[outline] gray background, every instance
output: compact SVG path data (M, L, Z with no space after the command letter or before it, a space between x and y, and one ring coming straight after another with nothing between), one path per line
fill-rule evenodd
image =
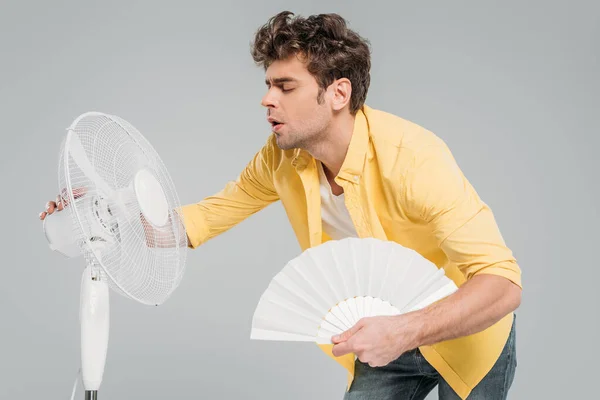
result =
M600 24L598 2L437 2L391 2L253 1L222 1L214 2L104 2L96 4L45 2L2 2L0 10L0 79L2 216L2 274L0 278L0 399L68 399L79 363L78 307L82 259L65 260L47 247L37 215L57 191L57 156L65 128L82 112L93 110L116 114L130 121L152 142L169 168L183 203L192 203L220 189L226 181L235 177L270 134L260 102L265 89L263 71L252 64L248 46L256 29L275 13L286 9L305 15L336 11L373 44L373 69L368 104L419 123L446 140L465 173L494 211L502 232L523 269L524 299L518 313L518 369L510 399L595 398L599 351L597 266L598 228L598 139ZM345 371L312 344L249 341L249 331L254 307L270 279L300 250L279 202L189 254L188 268L181 286L163 307L146 307L114 294L111 299L111 337L101 399L156 399L179 398L228 399L341 399L346 379Z

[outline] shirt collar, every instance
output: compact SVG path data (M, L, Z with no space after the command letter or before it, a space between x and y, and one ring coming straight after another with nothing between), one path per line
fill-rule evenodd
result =
M343 179L354 183L358 183L362 174L367 152L369 139L369 130L368 121L365 113L369 111L369 107L365 105L356 113L353 131L347 153L339 173L336 179ZM292 164L298 171L304 169L313 157L306 151L302 149L295 149Z

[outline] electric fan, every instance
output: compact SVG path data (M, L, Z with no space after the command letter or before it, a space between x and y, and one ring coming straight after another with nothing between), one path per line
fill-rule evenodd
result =
M44 232L51 248L69 258L83 255L86 262L81 282L80 302L81 374L86 399L96 399L103 378L109 335L109 288L122 295L146 305L158 305L166 301L178 286L184 273L187 250L187 238L183 222L178 213L180 205L173 183L163 163L150 143L128 122L118 117L97 112L89 112L79 116L68 129L61 146L58 174L61 200L65 208L44 220Z
M288 263L272 280L258 302L252 321L251 339L287 341L309 341L321 344L332 344L331 337L349 329L363 317L387 315L397 315L420 309L449 295L457 290L455 283L445 275L444 271L415 251L394 242L370 238L351 238L332 240L306 250Z

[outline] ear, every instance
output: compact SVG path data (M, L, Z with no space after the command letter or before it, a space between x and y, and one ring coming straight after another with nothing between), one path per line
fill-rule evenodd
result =
M340 78L332 83L329 89L332 93L332 106L335 111L339 111L348 105L351 99L352 87L350 80L346 78Z

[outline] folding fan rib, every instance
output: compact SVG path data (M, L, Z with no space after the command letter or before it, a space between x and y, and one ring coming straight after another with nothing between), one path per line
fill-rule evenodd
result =
M440 276L444 274L444 269L436 269L434 272L424 277L415 288L411 291L410 300L405 304L401 307L399 307L400 311L402 312L407 309L412 305L419 301L423 297L425 297L435 291L436 287L435 285Z
M265 330L276 331L311 336L315 336L317 332L316 328L320 322L318 318L308 317L306 315L293 312L287 307L273 302L268 299L263 299L259 305L259 313L255 315L254 322L256 327Z
M433 293L413 306L408 309L407 308L407 312L413 311L421 309L450 295L457 291L457 288L453 281L448 282L444 283L444 285Z
M295 272L299 285L304 288L306 292L310 293L315 299L319 299L320 303L328 308L334 305L338 302L330 288L329 282L323 280L315 270L315 268L308 268L305 264L304 266L305 259L301 262L292 263L290 272ZM312 261L311 253L305 253L306 257L304 257Z
M317 315L324 318L329 312L331 306L317 302L312 295L308 293L302 288L295 284L293 280L294 271L291 269L285 269L273 279L267 290L276 293L285 298L289 298L289 300L303 307L311 309ZM330 323L338 327L343 330L347 329L348 325L336 315L332 315L329 319ZM289 273L291 270L292 274Z
M386 291L386 287L390 285L388 278L389 271L392 258L394 252L394 248L389 246L385 246L386 252L382 252L380 256L385 256L386 259L385 266L380 268L384 271L380 275L380 280L378 284L377 295L384 300L389 301L390 299Z
M401 290L397 290L392 293L394 297L393 302L394 306L401 310L412 300L426 289L426 283L434 277L438 270L433 264L429 265L429 261L423 263L423 259L417 252L411 260L410 265L398 286L403 286ZM410 284L406 284L406 282L410 282Z
M444 270L440 269L436 274L436 276L426 283L426 288L403 308L406 310L412 309L419 303L431 302L436 301L450 294L448 291L451 287L454 288L456 287L453 281L452 281L444 275Z
M336 303L346 298L346 293L345 286L343 283L343 275L339 273L338 269L332 267L334 253L327 248L318 246L306 252L313 263L302 268L314 269L316 274L321 275L324 281L329 283L329 287L333 293Z
M307 284L305 278L290 264L279 274L275 278L280 284L288 289L292 293L296 294L317 309L323 316L328 311L331 305L326 299L319 295L310 284Z

